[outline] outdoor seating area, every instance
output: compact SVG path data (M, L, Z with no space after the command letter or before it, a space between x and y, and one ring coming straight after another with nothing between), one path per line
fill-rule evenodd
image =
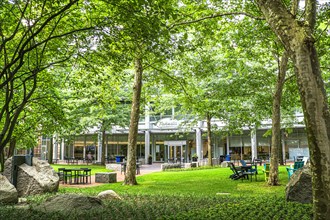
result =
M298 170L298 169L303 167L305 163L304 161L295 161L293 165L294 166L286 167L286 169L288 173L288 178L290 179L294 172Z
M78 159L77 159L73 157L66 157L65 159L67 164L78 164Z
M58 174L60 178L60 181L62 181L62 184L91 184L91 169L89 168L58 168Z
M269 177L270 168L270 164L269 163L265 163L264 166L263 171L265 175L265 181L268 181Z
M127 165L126 162L122 162L120 163L121 165L121 175L122 173L126 174L126 169ZM141 164L137 162L136 165L136 173L137 175L140 174L140 168Z
M231 174L230 177L231 179L236 180L241 179L242 181L245 179L252 181L253 176L255 177L255 181L257 181L257 176L256 165L245 165L247 164L237 167L233 164L235 163L230 162L229 165L230 168L233 172L232 176ZM252 167L255 166L255 168Z

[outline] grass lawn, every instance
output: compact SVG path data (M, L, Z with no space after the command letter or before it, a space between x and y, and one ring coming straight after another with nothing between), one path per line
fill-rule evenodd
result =
M251 183L250 180L231 180L229 177L233 172L228 168L197 169L197 170L192 169L188 171L170 171L153 173L137 177L138 186L123 186L121 182L117 183L106 184L94 187L84 188L83 189L71 188L60 189L60 191L71 192L80 192L95 195L104 190L111 189L115 191L119 194L125 193L136 194L146 194L179 195L187 195L189 194L197 196L210 196L228 193L232 196L243 196L247 195L251 196L256 195L280 195L284 196L285 189L288 179L285 166L280 166L280 186L271 187L266 184L263 173L260 166L256 182L254 178Z
M264 175L260 169L257 181L237 180L231 180L228 176L232 173L229 168L200 169L185 171L170 171L153 173L141 176L137 176L138 186L125 186L120 183L104 184L96 187L76 188L64 187L66 188L60 188L59 193L81 193L93 196L104 190L112 189L122 197L122 200L115 200L104 202L104 209L90 210L87 212L75 212L66 215L58 213L54 215L50 213L27 212L23 214L30 215L34 219L108 219L227 219L272 219L311 219L312 215L311 203L307 205L288 202L285 201L285 186L288 181L287 173L284 166L280 166L280 186L273 187L267 186L264 180ZM10 211L10 217L20 216L22 211L4 209L0 207L0 219L8 219ZM30 203L41 203L48 195L44 196L36 196L29 198Z

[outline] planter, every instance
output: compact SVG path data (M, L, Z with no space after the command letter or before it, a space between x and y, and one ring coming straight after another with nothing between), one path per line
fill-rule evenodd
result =
M198 160L198 157L192 157L192 161L195 162L199 161Z

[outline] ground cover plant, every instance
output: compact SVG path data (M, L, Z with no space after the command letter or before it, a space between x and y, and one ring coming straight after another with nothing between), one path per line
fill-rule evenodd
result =
M27 209L19 210L10 207L0 208L0 219L16 219L23 214L28 216L24 219L86 219L312 219L311 204L305 205L297 203L285 202L285 186L288 181L287 173L284 166L280 166L280 186L275 187L268 186L264 180L264 175L260 168L257 181L239 180L232 180L228 177L232 172L227 168L202 169L185 171L178 171L158 172L137 177L139 185L135 186L126 186L121 183L104 184L96 187L77 188L61 187L59 193L81 193L93 196L104 190L112 189L120 195L123 200L115 200L106 202L103 209L90 210L87 212L77 212L73 211L67 214L61 213L41 213ZM30 204L39 203L49 195L29 198Z

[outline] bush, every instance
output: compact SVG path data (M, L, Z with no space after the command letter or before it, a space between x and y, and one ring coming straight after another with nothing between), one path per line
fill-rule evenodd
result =
M163 171L176 168L181 168L181 164L179 163L174 163L168 164L170 163L165 163L160 167L162 167L162 171Z
M261 196L251 197L235 197L226 195L209 197L192 195L131 195L127 194L122 196L123 200L106 201L103 209L95 209L84 212L73 212L65 216L64 213L47 213L37 212L30 209L14 208L13 206L0 208L0 219L21 219L22 215L26 219L83 219L138 219L161 219L166 220L173 219L225 219L227 220L234 219L310 219L313 217L312 212L312 205L305 205L291 202L287 203L283 197L276 197L272 196L268 197Z

